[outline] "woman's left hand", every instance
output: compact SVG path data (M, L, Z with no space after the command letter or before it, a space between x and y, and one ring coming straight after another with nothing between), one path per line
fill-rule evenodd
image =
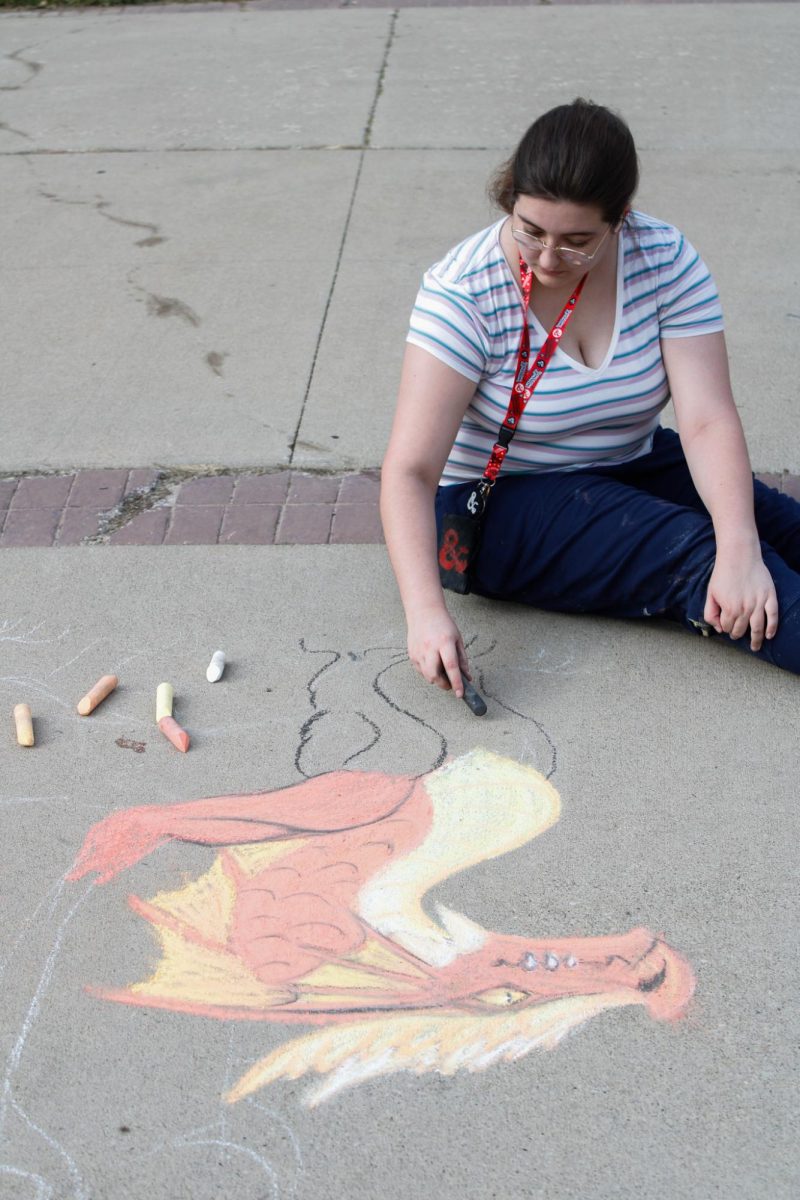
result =
M778 630L778 603L775 586L757 548L750 553L725 555L718 552L715 565L710 579L704 612L704 620L719 633L725 633L735 640L743 636L750 627L750 649L755 652L761 649L765 637L770 640Z

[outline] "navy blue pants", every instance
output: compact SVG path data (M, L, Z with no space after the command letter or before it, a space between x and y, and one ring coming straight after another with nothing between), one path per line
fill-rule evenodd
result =
M662 617L707 634L703 613L716 551L712 522L692 482L678 436L671 430L657 429L651 453L621 466L500 476L488 500L481 546L472 576L472 591L488 597L509 600L560 612L587 612L625 618ZM755 513L764 561L775 583L779 606L779 629L755 656L800 675L800 503L755 480ZM475 485L466 482L437 489L436 512L439 531L444 513L466 513L466 502ZM749 635L731 643L750 654Z

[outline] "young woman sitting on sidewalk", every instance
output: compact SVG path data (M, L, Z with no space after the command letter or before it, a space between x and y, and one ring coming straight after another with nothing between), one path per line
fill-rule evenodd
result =
M580 100L547 112L534 123L494 182L492 196L508 216L459 244L426 273L412 314L393 431L383 467L381 507L386 537L407 617L409 655L425 680L461 695L469 668L463 640L445 605L440 575L483 595L558 611L672 619L697 632L718 634L758 657L800 674L800 504L752 479L746 445L731 391L720 304L712 278L696 251L673 226L629 208L639 179L635 147L627 124L604 107ZM468 563L464 535L482 509L480 539ZM679 434L659 426L659 413L672 398Z

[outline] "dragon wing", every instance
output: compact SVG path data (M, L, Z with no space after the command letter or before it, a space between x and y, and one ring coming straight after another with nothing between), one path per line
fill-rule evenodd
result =
M223 1098L233 1104L268 1084L281 1080L294 1080L311 1073L327 1076L306 1093L303 1103L312 1108L342 1091L376 1077L407 1070L418 1075L433 1071L450 1076L463 1069L475 1074L500 1061L515 1061L535 1049L551 1049L574 1028L606 1009L637 1003L629 990L584 996L565 997L502 1016L452 1016L441 1014L397 1015L387 1019L360 1021L347 1026L324 1029L292 1040L255 1064Z
M218 1016L307 1021L317 1012L351 1008L355 991L362 1006L393 1007L402 992L408 1001L416 989L419 1001L434 971L484 943L487 933L465 917L440 907L441 924L424 913L421 900L431 887L467 867L520 846L558 820L559 796L537 771L479 749L418 780L389 811L381 804L367 821L361 804L346 813L347 790L340 781L321 830L308 829L309 810L298 809L295 826L306 824L299 836L233 846L219 854L207 874L175 891L161 893L148 902L131 896L131 907L155 926L163 955L152 977L127 989L98 992L106 998ZM217 823L231 820L220 800L218 807L203 801L202 818ZM259 797L259 819L267 823L271 819L270 796ZM387 789L396 792L394 777L385 777ZM358 775L353 774L353 791L363 786ZM197 803L186 807L197 821ZM306 1003L296 1007L300 990Z

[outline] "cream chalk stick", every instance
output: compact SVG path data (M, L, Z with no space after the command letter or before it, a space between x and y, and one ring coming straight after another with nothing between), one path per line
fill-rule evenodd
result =
M188 751L190 744L190 739L188 733L179 726L172 716L166 715L161 718L158 722L159 729L178 750L184 753Z
M18 745L25 747L30 747L34 746L34 735L31 711L29 705L21 703L15 706L13 711Z
M173 709L174 692L172 685L167 682L163 682L157 687L156 708L156 721L160 722L163 717L172 717Z
M104 675L77 704L77 710L80 715L86 716L93 712L96 707L116 689L119 681L117 675Z
M216 682L221 678L225 668L226 662L226 658L223 651L217 650L212 657L206 672L206 677L209 682Z

